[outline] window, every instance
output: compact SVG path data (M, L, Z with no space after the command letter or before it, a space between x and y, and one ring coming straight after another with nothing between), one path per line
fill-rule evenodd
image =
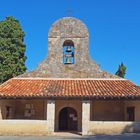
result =
M130 121L134 121L135 119L135 107L127 107L127 120Z
M24 115L26 118L30 118L34 116L35 114L35 112L33 104L26 104L25 106L25 110Z
M69 40L66 40L63 45L63 64L74 64L74 45L73 41Z

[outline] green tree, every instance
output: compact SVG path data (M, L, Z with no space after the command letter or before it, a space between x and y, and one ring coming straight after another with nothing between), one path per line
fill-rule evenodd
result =
M120 66L119 64L119 67L116 73L117 76L124 78L126 73L126 67L122 62Z
M11 78L19 75L24 73L26 71L25 62L26 61L25 50L26 47L24 43L24 35L25 35L20 25L19 21L12 17L7 17L4 21L0 21L0 83L2 83L7 80Z

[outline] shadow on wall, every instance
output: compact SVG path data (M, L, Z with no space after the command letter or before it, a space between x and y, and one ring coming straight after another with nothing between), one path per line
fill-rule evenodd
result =
M123 133L139 133L140 135L140 122L131 122L131 124L126 125L126 126L122 132Z
M140 140L140 122L121 122L127 124L122 131L117 133L103 134L101 133L102 129L101 131L100 129L100 134L96 134L94 133L93 135L87 136L85 136L81 139L84 140ZM111 132L109 129L104 130L106 131ZM115 126L112 130L116 128Z
M91 122L89 126L89 129L88 134L91 135L95 135L102 134L109 135L116 134L114 135L118 134L116 135L127 133L139 133L140 135L140 122L118 122L120 121L116 122L105 122L97 121L95 122Z

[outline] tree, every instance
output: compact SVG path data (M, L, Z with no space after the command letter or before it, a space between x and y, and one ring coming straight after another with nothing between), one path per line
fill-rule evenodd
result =
M0 83L2 83L7 80L11 78L19 75L24 73L26 70L25 62L26 58L25 53L25 49L26 47L24 43L24 37L25 35L20 25L19 21L12 17L7 17L4 21L0 21Z
M117 76L124 78L124 77L126 73L126 67L122 62L121 65L119 65L118 71L116 73Z

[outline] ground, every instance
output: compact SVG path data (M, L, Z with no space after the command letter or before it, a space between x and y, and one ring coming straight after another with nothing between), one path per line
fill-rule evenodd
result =
M49 136L51 137L41 136L43 137L35 136L0 136L0 140L140 140L140 134L124 134L122 135L99 135L87 137L88 136L71 136L73 137L67 136L68 137L64 136L66 137L63 136L59 137Z

